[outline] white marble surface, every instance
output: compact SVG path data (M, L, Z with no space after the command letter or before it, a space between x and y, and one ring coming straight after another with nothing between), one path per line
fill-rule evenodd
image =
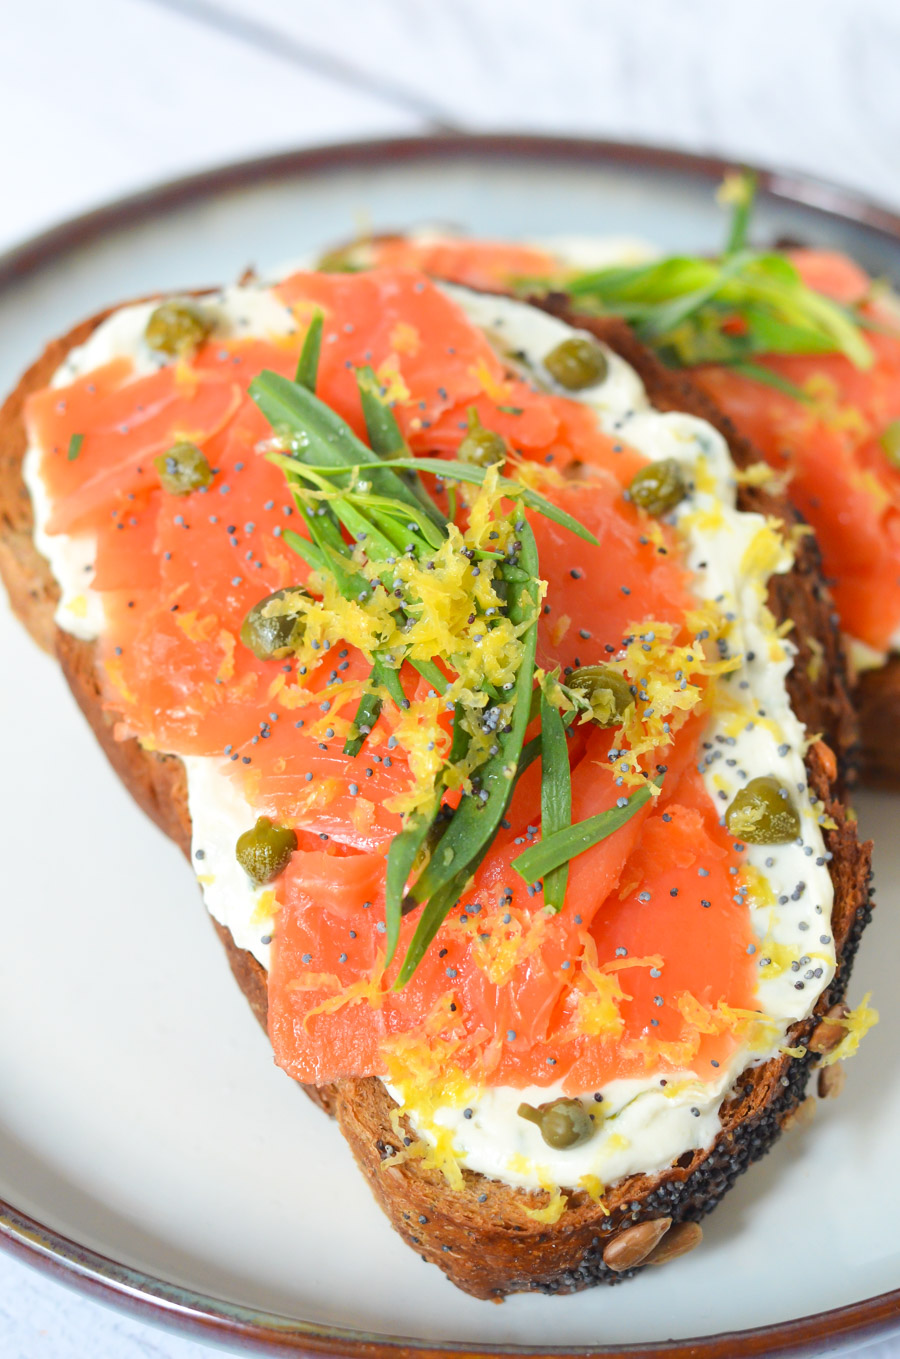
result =
M753 6L707 0L561 0L329 0L92 0L88 6L56 0L3 3L0 168L0 250L68 215L161 179L258 153L322 141L426 131L436 126L576 132L657 141L799 168L857 187L900 207L897 148L900 131L900 9L895 0L755 0ZM0 1254L0 1354L6 1359L190 1359L208 1349L106 1310ZM899 1340L862 1350L873 1359L900 1358Z

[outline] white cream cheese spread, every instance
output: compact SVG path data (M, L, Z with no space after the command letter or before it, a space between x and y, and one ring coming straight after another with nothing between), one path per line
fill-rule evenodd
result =
M694 488L675 513L698 597L715 604L732 623L726 646L739 665L716 683L716 696L702 746L701 772L710 797L722 811L748 779L773 774L794 793L803 826L796 843L746 847L745 856L765 890L745 895L735 883L736 895L749 912L758 960L757 1004L767 1018L766 1043L737 1048L729 1063L702 1080L694 1071L609 1082L601 1092L583 1092L599 1116L596 1136L579 1147L556 1151L543 1142L539 1130L516 1113L520 1101L540 1103L562 1093L562 1086L471 1088L425 1115L413 1090L389 1088L423 1138L433 1141L448 1129L460 1164L509 1183L529 1187L576 1186L588 1176L606 1185L631 1173L659 1171L684 1152L711 1144L719 1128L719 1108L742 1069L775 1053L793 1022L807 1015L834 973L835 959L831 930L832 887L817 809L810 804L803 760L805 733L791 708L784 680L792 663L792 647L777 636L765 605L767 576L790 567L790 551L761 517L736 510L736 474L726 444L713 428L692 416L654 411L635 372L611 351L604 381L576 396L595 411L601 427L651 459L673 458L684 464ZM195 868L210 913L231 930L237 944L267 966L272 929L271 894L250 884L234 857L234 844L256 815L216 757L186 758ZM24 469L35 508L35 539L60 586L59 626L86 640L101 635L103 624L102 598L91 589L93 542L45 533L50 506L40 475L38 450L31 448ZM515 352L537 381L553 386L540 360L572 331L560 321L521 303L449 287L445 289L502 352ZM142 341L151 303L122 308L101 324L85 344L72 351L52 382L58 387L120 355L131 357L139 374L160 362ZM296 329L293 317L264 286L234 287L206 299L223 334L284 334Z

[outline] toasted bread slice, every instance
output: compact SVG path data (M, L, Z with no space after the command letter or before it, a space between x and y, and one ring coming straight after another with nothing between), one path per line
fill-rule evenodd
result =
M551 1226L529 1215L542 1198L465 1170L463 1191L451 1189L440 1174L416 1160L387 1165L397 1145L391 1119L394 1103L379 1079L345 1079L307 1093L334 1115L375 1195L399 1233L426 1259L438 1265L456 1285L477 1297L495 1299L516 1291L570 1292L601 1282L616 1283L642 1265L673 1258L700 1239L695 1223L711 1210L742 1171L767 1151L804 1095L814 1054L782 1056L744 1072L722 1113L722 1130L711 1148L687 1153L660 1174L632 1176L609 1189L600 1205L583 1192L572 1195L561 1218ZM93 646L57 629L53 617L59 589L34 543L31 502L21 474L27 439L21 413L27 394L46 385L71 348L85 341L107 312L86 321L49 346L0 410L0 569L16 612L40 645L57 654L73 692L113 766L143 809L188 853L191 833L184 768L178 758L144 751L135 740L115 740L112 716L101 704ZM779 620L792 619L799 655L788 682L793 706L809 731L824 734L806 756L810 790L822 800L835 828L825 831L835 892L832 926L840 966L810 1018L792 1029L789 1042L796 1047L812 1033L823 1014L842 999L862 929L869 918L870 845L858 843L854 822L845 815L839 760L853 747L854 725L839 634L812 540L803 536L792 572L772 579L771 607ZM661 368L620 322L578 319L637 369L658 409L691 411L723 431L739 468L758 460L753 450L689 384ZM266 973L252 955L237 948L228 930L216 924L234 974L261 1024L266 1025ZM797 522L787 502L749 485L741 490L741 507ZM813 650L820 650L825 664L813 667Z
M803 615L796 614L790 577L783 580L789 597L781 599L783 614L796 622L791 635L800 650L788 684L797 712L810 715L806 722L824 733L841 758L843 771L863 785L900 792L900 655L892 654L883 666L863 671L849 690L855 717L844 705L848 685L842 684L842 697L828 691L829 685L804 681L835 662L834 649L818 656L818 646L810 648L809 639L820 640L815 626L823 621L821 608L815 621L804 606ZM661 366L623 325L582 315L571 308L563 294L532 300L578 328L590 330L605 339L613 326L621 336L614 346L643 377L655 405L663 409L688 409L703 417L727 437L736 464L741 468L758 459L752 446L689 380ZM798 553L798 568L809 577L810 587L807 597L822 602L821 562L814 541L810 536ZM784 499L747 487L741 503L766 513L774 512L788 521L799 522L800 516L791 509L789 521ZM831 614L832 631L836 633L837 615ZM840 662L846 676L846 662ZM841 646L835 634L835 647Z
M859 776L862 783L871 787L894 792L900 791L900 655L891 654L885 665L862 672L853 691L853 700L856 707L860 734L859 757Z

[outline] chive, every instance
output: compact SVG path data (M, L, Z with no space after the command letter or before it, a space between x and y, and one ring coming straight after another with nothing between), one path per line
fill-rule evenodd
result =
M463 759L468 750L470 742L470 737L462 722L463 712L463 706L458 702L454 706L454 715L453 732L451 746L448 756L448 765L456 764Z
M441 809L443 792L442 778L438 778L433 802L425 809L410 818L403 832L392 841L387 858L386 889L387 965L393 959L399 933L400 920L403 913L403 889L414 866L416 857L431 833ZM453 737L447 760L448 767L457 763L465 756L471 738L462 723L463 707L457 702L454 711ZM418 904L411 896L408 902L410 910Z
M395 955L403 910L403 894L406 883L415 865L415 861L428 838L441 807L442 791L440 787L428 807L410 816L403 830L393 838L389 847L386 864L385 894L386 952L385 966L389 965Z
M285 471L301 509L311 493L326 502L305 518L311 542L290 531L285 539L315 570L332 574L341 593L350 600L369 593L372 587L351 565L351 549L341 534L341 524L358 541L365 539L367 556L374 562L410 548L420 556L445 541L444 521L396 473L425 471L481 485L486 471L469 465L403 457L380 458L378 448L406 450L392 413L381 401L375 406L371 372L357 377L373 447L369 450L340 418L305 388L267 371L254 381L249 392L275 430L285 427L295 436L299 452L267 455ZM525 519L515 527L521 542L517 566L498 560L499 571L509 588L505 614L522 632L522 658L512 690L495 697L510 703L511 719L497 739L498 751L478 768L478 795L462 799L440 839L441 855L432 855L404 902L401 893L441 809L444 775L438 778L430 805L412 818L389 849L389 886L386 911L389 957L395 953L404 904L425 904L397 980L398 989L408 981L445 916L489 850L520 773L536 756L540 743L523 744L532 706L539 593L537 546L530 526ZM384 689L398 706L406 703L398 673L376 653L371 668L372 691L363 696L344 752L352 757L362 748L365 732L379 717ZM558 767L545 811L545 824L562 824L569 764L563 731L572 715L562 719L555 708L548 727L548 766L559 763L560 748L566 770ZM593 541L597 541L578 522L517 482L503 478L500 489ZM449 763L462 759L468 744L461 707L457 704ZM439 693L446 691L447 681L432 660L414 666ZM363 491L356 486L361 472L368 484ZM404 609L396 610L398 622L405 621ZM313 361L303 367L308 378Z
M512 867L530 884L537 881L617 831L647 803L651 796L650 787L644 786L630 796L624 806L610 809L561 830L532 846L512 861Z
M284 530L283 539L310 567L321 575L328 573L328 563L323 551L293 530Z
M702 287L659 304L638 328L639 334L648 340L657 339L673 330L691 315L715 297L727 282L747 264L750 258L746 251L731 256L716 270L713 277Z
M323 312L317 309L314 313L306 333L299 358L295 376L295 382L315 394L321 348L324 318Z
M392 409L381 397L377 376L369 366L356 370L356 379L368 436L372 449L382 459L410 456L410 452ZM409 485L424 510L434 522L442 527L446 522L415 473L409 473Z
M725 182L733 186L733 196L734 209L725 250L726 256L733 255L745 248L749 223L757 191L757 174L752 171L746 170L731 178Z
M348 735L342 750L343 755L353 758L358 755L368 735L377 723L382 707L382 699L374 692L368 692L363 695L354 718L351 731L355 731L355 735ZM372 682L375 682L375 669L373 665Z
M879 444L893 468L900 467L900 419L894 419L887 424L879 437Z
M400 682L399 671L393 667L382 664L380 668L380 682L383 686L398 709L404 708L408 702Z
M510 478L498 477L498 488L512 498L521 498L524 504L593 545L598 545L597 538L577 520L531 489ZM476 485L483 485L487 469L451 460L409 457L385 460L383 466L399 469L408 469L427 473L449 481L460 481ZM329 469L317 464L310 464L311 470L327 473Z
M394 989L400 989L413 974L446 916L459 899L490 849L494 841L490 840L478 852L468 865L456 875L446 887L429 900L424 909ZM523 747L510 790L510 799L521 776L541 753L542 737L538 734ZM565 714L562 719L564 727L570 725L576 715L574 711ZM457 737L454 729L454 743Z
M568 279L565 289L583 310L596 314L621 316L633 325L639 337L656 349L665 361L681 367L702 363L735 363L753 354L842 352L857 368L868 368L874 359L863 333L866 321L804 284L792 262L784 255L747 249L746 241L756 185L753 175L747 172L735 182L734 207L725 251L719 260L674 256L643 266L606 268ZM735 334L731 322L743 321L741 333Z
M770 387L795 400L805 404L809 404L809 398L804 390L763 365L750 362L740 362L729 365L730 370L744 377Z
M67 461L74 461L79 456L84 440L84 434L80 433L75 433L70 438L67 455Z
M542 749L541 811L541 839L548 840L571 825L571 779L568 749L562 718L556 706L548 701L545 694L541 690L540 705ZM544 874L544 905L558 912L563 908L568 877L568 861Z
M413 667L436 691L440 696L446 692L448 683L444 675L434 662L425 660L414 660L410 659L410 663Z
M269 370L265 370L250 383L249 394L275 430L286 427L300 435L305 450L314 447L318 459L331 470L348 472L363 467L375 493L398 500L419 510L422 504L405 483L368 447L360 440L340 417L308 390ZM299 455L299 461L306 463L311 461L306 455Z
M333 576L340 593L344 598L352 601L358 599L361 594L370 595L372 587L366 578L354 571L346 569L351 565L342 540L334 525L328 519L316 517L306 521L314 543L321 553L325 572ZM334 540L335 535L340 546L336 546Z
M381 399L377 377L371 367L367 366L356 370L356 380L367 432L372 449L382 458L389 459L396 456L407 456L408 449L397 421L389 405Z
M482 847L466 867L451 879L447 886L430 899L423 909L416 932L408 950L403 966L393 989L400 990L413 974L446 916L457 902L492 846L493 840L489 839ZM521 776L541 753L541 738L539 734L524 746L510 787L510 799ZM567 727L574 718L575 712L566 714L562 720Z
M380 688L386 688L393 698L388 673L396 676L396 672L385 666L377 655L371 669L369 681L370 689L363 695L353 721L356 734L347 738L342 753L353 758L359 753L369 733L377 721L383 705L382 696L376 691ZM365 727L367 732L361 731Z
M463 870L449 879L441 889L432 895L423 909L413 938L409 946L393 989L400 990L405 986L414 973L444 920L464 891L468 882L486 855L490 847L489 841L479 849Z
M522 636L523 652L514 688L509 697L513 705L510 730L497 736L498 754L488 759L479 769L482 796L466 796L458 806L442 838L439 859L433 857L412 888L411 897L416 902L427 902L394 987L399 989L409 980L436 930L477 865L486 854L511 797L528 721L534 677L538 602L538 553L531 528L526 521L519 532L522 545L520 559L531 574L530 581L511 591L506 610L513 625L527 624Z

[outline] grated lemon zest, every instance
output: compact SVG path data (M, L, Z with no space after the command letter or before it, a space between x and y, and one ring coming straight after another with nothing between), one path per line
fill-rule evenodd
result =
M863 1037L879 1020L879 1012L870 1006L871 992L867 992L858 1006L851 1010L843 1019L824 1017L822 1022L831 1025L837 1024L845 1029L844 1036L833 1050L820 1058L820 1066L828 1066L852 1056L856 1052Z

